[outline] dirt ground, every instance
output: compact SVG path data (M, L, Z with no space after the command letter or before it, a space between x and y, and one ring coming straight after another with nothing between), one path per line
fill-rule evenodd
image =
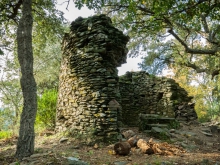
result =
M171 146L182 148L185 151L177 154L164 155L156 154L147 155L149 154L144 154L137 148L132 148L130 153L126 156L116 155L113 149L114 144L96 143L97 144L87 143L86 145L84 137L68 137L68 139L64 139L63 136L54 134L48 136L48 133L44 133L36 135L35 154L30 158L25 158L19 165L24 165L28 164L33 165L67 165L68 163L67 157L72 157L77 158L91 165L187 165L220 165L220 134L204 134L205 130L208 130L208 124L204 125L197 123L181 123L181 128L172 131L176 133L171 133L171 138L164 140ZM15 165L16 160L14 156L16 146L17 138L1 140L0 143L0 165L7 165L14 162ZM145 133L138 131L138 128L124 128L124 130L132 129L140 138L147 140L151 138L157 143L161 143L164 141L153 137ZM63 138L63 142L59 142L61 138Z

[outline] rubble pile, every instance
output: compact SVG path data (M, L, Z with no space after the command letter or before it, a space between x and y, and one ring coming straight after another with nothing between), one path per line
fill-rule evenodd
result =
M196 113L194 109L195 104L194 103L190 103L184 102L180 104L175 106L174 113L175 111L175 118L180 121L189 121L196 120L198 118Z

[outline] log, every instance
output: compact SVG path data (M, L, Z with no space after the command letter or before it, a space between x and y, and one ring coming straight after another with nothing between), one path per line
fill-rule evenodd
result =
M147 154L154 154L154 151L150 145L151 144L142 139L139 139L137 142L137 146L141 149L142 153Z
M119 142L114 145L114 151L117 153L115 154L124 155L128 155L129 154L131 149L131 145L127 142Z
M137 145L137 141L139 140L139 136L138 138L136 135L134 136L130 138L129 138L127 142L129 143L131 147L136 147Z
M159 147L159 144L155 143L152 144L152 149L154 152L155 153L159 153L159 154L163 152L159 149L161 148L157 148Z
M128 130L122 133L122 134L126 140L127 139L128 139L134 136L135 136L135 135L134 131L130 130Z

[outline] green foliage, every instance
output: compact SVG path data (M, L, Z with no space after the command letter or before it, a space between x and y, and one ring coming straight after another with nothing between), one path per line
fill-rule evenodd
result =
M0 139L7 139L11 137L13 133L10 131L0 131Z
M155 137L161 140L169 142L167 141L170 141L170 137L168 133L164 130L164 132L158 132L160 133L156 132L158 133L151 132L150 135Z
M57 96L57 90L55 89L51 89L49 90L45 90L42 95L43 96L38 96L38 107L36 119L36 125L39 125L47 128L48 129L53 129L55 125L56 110Z
M49 40L45 43L46 45L46 47L45 48L40 50L37 54L37 58L35 58L34 69L35 77L38 87L38 93L41 94L46 89L51 89L56 88L58 87L59 71L61 60L61 51L60 47L61 47L60 43L57 39L56 42L52 42Z
M22 95L20 84L20 66L18 62L17 55L17 43L15 42L16 38L16 33L18 22L21 16L21 6L20 1L14 0L10 1L6 0L2 0L0 3L0 37L0 54L3 53L0 57L1 74L0 81L0 99L3 104L4 108L4 115L0 112L0 127L3 126L8 128L6 129L14 129L19 125L18 123L21 112L23 100ZM44 90L58 87L58 78L61 55L61 48L60 41L64 33L64 26L65 20L62 13L56 9L56 1L44 0L33 0L33 6L32 4L34 21L33 26L33 35L32 39L33 43L34 61L34 73L37 84L39 96Z
M167 0L165 1L160 0L158 1L147 0L137 1L126 0L116 1L107 0L103 1L89 0L80 0L75 2L76 7L80 8L84 5L90 8L94 8L100 11L98 13L104 13L110 16L117 27L126 32L131 37L129 45L130 51L129 55L132 56L142 55L144 60L140 65L142 69L146 69L153 74L158 74L163 69L174 65L179 67L189 67L199 72L204 72L215 77L214 73L218 73L220 69L219 61L220 57L219 46L220 39L219 26L220 17L219 14L220 6L218 1L211 1L207 0L201 1L196 0L184 1Z
M199 112L197 112L199 117L198 120L198 121L202 123L209 122L211 121L209 116L205 114L206 115L203 114L202 116L200 110Z
M199 121L204 122L210 121L213 120L218 120L218 116L220 115L220 108L219 95L220 91L219 88L220 84L218 75L214 80L210 80L210 79L209 75L205 74L206 73L197 74L191 70L184 68L176 70L174 68L173 71L174 72L176 76L174 78L180 85L182 87L188 91L189 95L194 97L195 107L195 109L197 113Z
M180 128L180 123L176 120L171 122L170 122L168 127L171 129L176 129Z

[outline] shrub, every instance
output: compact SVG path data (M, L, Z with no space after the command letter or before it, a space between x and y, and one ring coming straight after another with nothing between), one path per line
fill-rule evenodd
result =
M46 127L46 129L53 129L55 126L56 109L57 99L57 94L58 94L57 90L53 89L49 89L51 90L47 90L41 95L43 96L38 96L38 107L36 119L36 125L38 125Z
M0 131L0 139L7 139L11 137L12 136L12 132L10 131Z

